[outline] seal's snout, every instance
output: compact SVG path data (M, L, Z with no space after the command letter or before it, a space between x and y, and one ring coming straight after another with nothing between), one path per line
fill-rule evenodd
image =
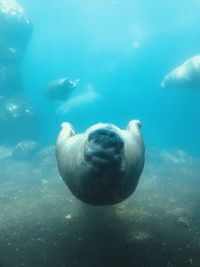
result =
M88 137L88 141L103 147L104 148L114 148L119 151L124 148L124 142L117 132L108 126L107 128L101 128L94 131L90 133Z
M123 158L124 145L124 141L123 140L117 132L110 127L108 125L108 127L97 129L92 132L88 135L88 143L85 152L85 160L94 164L99 165L116 166L120 166Z

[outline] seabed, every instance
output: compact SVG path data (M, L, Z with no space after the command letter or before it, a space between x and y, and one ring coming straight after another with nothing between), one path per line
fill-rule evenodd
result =
M169 267L200 266L200 215L199 210L200 196L199 192L200 184L200 159L193 158L182 151L167 151L155 149L147 149L147 158L145 168L136 191L129 199L117 205L105 207L96 207L85 204L74 198L59 176L54 156L54 149L50 147L39 152L31 161L23 160L14 160L9 153L9 149L1 148L0 173L1 184L0 189L0 267L95 267Z

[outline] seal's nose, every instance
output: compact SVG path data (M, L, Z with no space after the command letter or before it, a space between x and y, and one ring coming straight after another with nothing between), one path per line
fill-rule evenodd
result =
M90 133L88 137L88 141L98 145L102 147L103 148L114 148L118 151L122 150L124 146L124 142L117 132L112 129L112 128L108 126L109 127L98 129Z
M121 138L119 134L110 127L109 126L107 127L98 129L92 132L88 135L88 145L85 151L85 157L86 161L99 165L116 165L120 165L123 157L124 143L123 139Z

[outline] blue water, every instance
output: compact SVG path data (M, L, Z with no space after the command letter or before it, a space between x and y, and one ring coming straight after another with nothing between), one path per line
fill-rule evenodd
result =
M142 130L144 135L146 147L175 148L182 149L193 155L199 155L200 141L200 126L199 121L200 107L199 103L200 95L200 90L177 90L172 88L162 89L160 83L166 74L189 58L200 53L200 31L199 26L200 5L198 1L173 1L159 2L154 0L148 1L96 0L76 1L61 0L57 1L21 0L33 24L34 30L25 55L22 71L27 95L32 101L39 114L41 127L40 144L45 145L54 144L57 135L62 121L70 121L78 132L83 131L93 123L102 122L111 122L123 128L127 125L128 121L133 118L139 118L143 124ZM101 100L86 104L81 104L71 109L69 113L62 115L55 113L59 104L50 103L45 99L44 92L45 87L49 81L64 76L68 76L74 79L80 78L80 83L75 95L84 92L88 84L91 84L96 92L101 95Z
M7 21L2 25L2 15L0 11L0 214L0 267L181 267L200 266L199 250L200 246L200 216L199 212L200 164L200 88L161 88L161 82L168 73L188 59L200 53L200 0L183 0L167 1L145 0L19 0L34 27L22 61L20 61L29 32L23 38L23 25ZM70 122L77 132L82 132L92 125L99 122L109 122L125 129L130 120L136 118L141 120L145 146L145 166L135 192L127 199L116 205L110 206L92 206L78 200L71 192L59 175L54 148L61 122L66 121ZM73 80L80 79L79 83L64 105L66 113L60 112L63 102L51 102L44 96L48 82L67 76ZM31 114L28 98L34 107L37 117ZM13 53L13 48L17 48L17 61ZM7 33L10 24L12 28L10 37ZM19 91L16 100L15 94L18 87ZM24 86L20 82L21 74ZM18 45L13 47L12 41ZM22 30L21 36L18 29Z

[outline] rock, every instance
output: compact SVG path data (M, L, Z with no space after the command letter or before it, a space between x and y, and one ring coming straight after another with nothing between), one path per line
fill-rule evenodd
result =
M10 65L0 65L0 96L9 96L23 91L23 86L21 78L20 70L17 66L9 64Z
M5 159L10 158L12 154L12 148L6 146L0 145L0 161L4 160Z
M32 32L32 25L30 21L27 17L24 10L16 1L12 0L0 0L0 48L1 46L0 55L0 62L8 63L9 62L21 62L25 50L30 37Z
M56 166L55 151L55 147L53 146L48 147L44 148L38 152L35 158L37 163L38 164L39 164L46 167L51 167L52 169L52 166Z
M34 141L30 140L23 140L17 144L13 150L12 155L13 158L17 160L28 160L32 158L37 153L38 149L38 143Z
M26 99L23 95L16 95L6 99L1 97L0 102L0 143L12 145L20 141L25 139L29 139L36 140L39 134L39 124L38 119L34 110L30 103Z

